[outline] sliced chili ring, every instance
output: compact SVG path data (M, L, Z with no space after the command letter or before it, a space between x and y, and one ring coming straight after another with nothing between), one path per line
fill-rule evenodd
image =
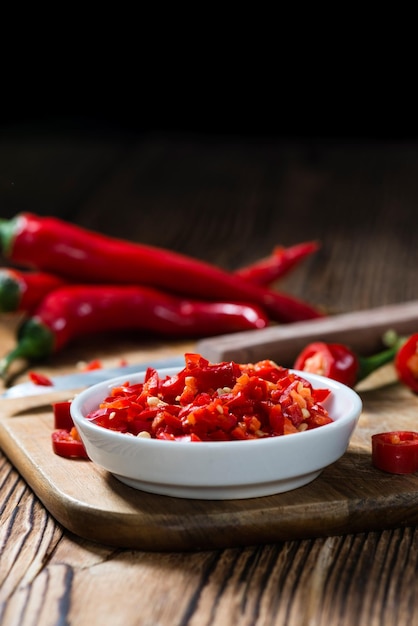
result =
M83 443L75 434L73 430L69 431L65 429L58 429L53 431L51 436L53 452L59 456L67 458L82 458L87 459L89 458Z
M397 474L404 474L415 473L418 469L418 432L412 431L391 431L389 432L379 433L372 436L372 462L375 467L386 472Z

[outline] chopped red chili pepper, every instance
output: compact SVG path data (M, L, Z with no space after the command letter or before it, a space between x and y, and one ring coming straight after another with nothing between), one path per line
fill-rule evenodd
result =
M51 435L52 443L52 447L55 454L68 458L89 458L86 451L85 447L73 422L70 410L71 405L71 401L65 401L52 404L54 419L54 430Z
M375 467L388 473L401 474L415 473L418 469L418 432L410 431L392 431L372 435L372 462Z
M415 333L408 338L403 344L398 351L395 360L395 367L399 380L412 390L413 392L418 393L418 333Z
M71 401L65 401L61 402L57 402L52 405L53 410L54 422L54 429L65 429L69 431L74 427L74 423L72 418L70 409L71 407Z
M81 369L86 372L89 371L100 369L103 367L102 363L99 359L95 359L83 364L83 365Z
M47 376L43 374L37 373L33 371L32 371L27 374L32 382L37 385L46 386L53 386L53 383L51 379Z
M83 443L79 437L77 430L74 428L70 431L63 429L56 430L52 432L52 446L55 454L68 458L82 458L87 459L89 458Z
M319 427L331 422L331 418L319 399L324 400L329 394L330 390L314 390L308 381L291 371L267 360L252 364L238 364L234 362L211 364L199 354L185 354L185 368L175 375L161 379L155 370L148 369L144 382L130 385L128 382L112 389L110 393L87 418L103 427L137 436L148 436L159 439L198 441L211 441L253 439L285 435Z

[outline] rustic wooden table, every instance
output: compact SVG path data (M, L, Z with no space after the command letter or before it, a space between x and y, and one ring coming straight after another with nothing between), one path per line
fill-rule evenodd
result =
M282 141L276 138L110 133L9 132L3 134L0 146L0 217L8 218L23 210L59 216L110 234L178 250L233 269L269 253L274 245L316 239L321 242L321 249L279 286L334 313L353 311L417 298L418 250L416 232L418 197L418 144L338 141ZM49 626L60 624L141 625L225 625L350 626L354 623L370 626L397 626L417 624L418 537L416 528L400 523L397 528L265 544L262 536L258 545L189 552L152 552L112 547L90 542L66 530L49 513L5 455L0 450L0 623L5 626ZM157 340L133 341L128 337L109 339L93 338L77 343L37 368L49 374L71 371L79 360L98 358L111 365L121 356L144 359L182 353L184 344ZM4 316L0 321L2 354L13 345L14 317Z

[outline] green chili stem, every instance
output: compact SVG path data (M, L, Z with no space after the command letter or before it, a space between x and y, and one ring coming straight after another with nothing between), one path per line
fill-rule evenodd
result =
M0 377L5 378L12 363L18 359L31 360L43 359L50 355L53 351L54 339L52 331L46 326L34 318L30 318L19 328L18 341L16 347L0 360Z
M15 312L18 308L21 296L20 287L17 281L6 272L0 269L0 313L7 312Z
M386 332L383 338L383 343L388 346L385 350L368 357L359 357L359 366L358 383L380 367L393 361L398 351L407 338L403 337L400 337L392 330Z
M0 254L6 257L10 256L11 248L12 248L17 229L17 217L9 220L0 218Z

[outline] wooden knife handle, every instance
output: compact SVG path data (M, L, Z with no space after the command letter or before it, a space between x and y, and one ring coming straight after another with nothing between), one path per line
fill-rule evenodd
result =
M344 343L363 357L383 349L382 338L386 331L393 330L403 337L418 331L418 301L405 302L372 309L331 316L304 322L297 322L285 325L272 326L261 330L249 331L199 340L196 351L213 363L232 360L243 363L271 359L282 365L291 367L300 351L311 341L320 341Z

